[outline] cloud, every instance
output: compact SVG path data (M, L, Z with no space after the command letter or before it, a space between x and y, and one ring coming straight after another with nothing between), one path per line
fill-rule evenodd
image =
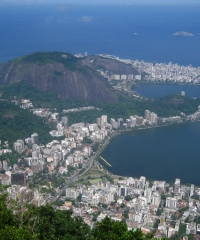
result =
M61 11L67 11L69 9L69 5L67 4L61 4L63 5L58 5L56 8L56 10Z
M83 16L80 20L80 21L85 22L90 22L94 19L93 18L92 16Z

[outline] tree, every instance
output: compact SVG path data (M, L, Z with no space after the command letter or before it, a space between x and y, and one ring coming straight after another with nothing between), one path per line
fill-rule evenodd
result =
M52 206L48 205L44 206L36 207L30 204L22 206L18 205L15 201L9 200L8 201L7 194L0 194L0 233L1 239L6 240L12 239L17 240L43 240L47 239L50 240L63 239L82 240L86 240L89 233L89 229L88 225L83 222L82 218L78 217L72 217L72 211L67 211L55 210Z
M103 202L102 206L103 208L107 208L107 204L104 204Z
M156 214L158 216L160 216L162 214L163 210L163 209L158 208Z
M86 143L90 144L94 142L89 138L88 137L84 137L82 142L83 144Z
M128 196L125 196L125 200L128 201L132 200L131 196L130 195L126 195Z
M125 219L128 219L129 217L128 213L129 215L129 211L124 211L123 215Z
M139 240L143 240L146 238L140 229L135 230L137 231L130 230L132 231L128 231L127 226L125 223L111 220L111 218L107 217L99 223L96 223L95 227L93 229L89 238L89 239L94 240L132 240L136 239ZM153 239L153 236L147 235L148 238L146 239Z
M126 205L123 203L121 203L120 208L125 208Z
M92 147L92 149L95 153L97 151L99 147L99 143L97 141Z

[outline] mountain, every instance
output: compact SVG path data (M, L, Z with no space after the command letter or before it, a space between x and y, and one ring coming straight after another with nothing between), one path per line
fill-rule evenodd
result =
M0 65L0 85L4 85L15 82L25 81L40 89L41 90L53 92L63 98L68 98L80 100L94 101L113 102L117 102L117 94L112 89L108 83L106 78L102 77L96 68L98 64L103 66L103 63L99 64L96 59L94 67L91 62L86 58L77 58L70 53L54 52L37 52L35 53L21 57ZM127 65L119 62L120 69ZM102 61L100 57L95 57L100 61Z
M131 64L126 64L117 60L109 58L106 58L98 56L90 56L86 58L85 57L82 61L82 64L89 67L89 68L101 70L105 71L107 70L111 74L130 75L128 74L138 75L139 73L137 69L133 68Z

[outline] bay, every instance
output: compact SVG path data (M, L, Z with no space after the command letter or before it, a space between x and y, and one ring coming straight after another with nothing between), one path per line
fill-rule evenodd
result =
M199 152L200 144L200 122L193 123L181 124L171 126L139 130L126 133L118 136L113 139L102 153L101 156L107 160L113 167L108 167L100 160L103 165L111 172L118 175L136 177L145 176L149 179L158 180L173 181L177 178L181 179L182 183L192 183L200 186L200 150Z
M158 83L160 84L154 83L148 83L146 84L137 84L133 85L132 90L138 94L144 97L151 98L157 98L169 95L170 94L176 93L177 94L181 94L181 90L185 92L185 96L189 97L200 98L200 85L176 84L166 84Z
M4 62L16 57L32 53L38 51L59 51L70 52L74 54L87 52L90 54L96 54L103 53L116 55L122 58L142 60L152 62L169 62L178 63L181 65L187 65L191 64L196 67L200 65L199 61L200 45L200 15L199 13L200 7L175 7L122 5L89 6L61 5L28 6L11 6L1 6L0 11L0 63ZM185 31L193 33L195 37L178 37L171 35L178 31Z

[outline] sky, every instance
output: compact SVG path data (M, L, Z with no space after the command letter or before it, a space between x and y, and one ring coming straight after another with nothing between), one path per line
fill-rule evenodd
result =
M200 5L200 0L0 0L1 4L19 4L17 5L24 4L128 4L147 5Z

